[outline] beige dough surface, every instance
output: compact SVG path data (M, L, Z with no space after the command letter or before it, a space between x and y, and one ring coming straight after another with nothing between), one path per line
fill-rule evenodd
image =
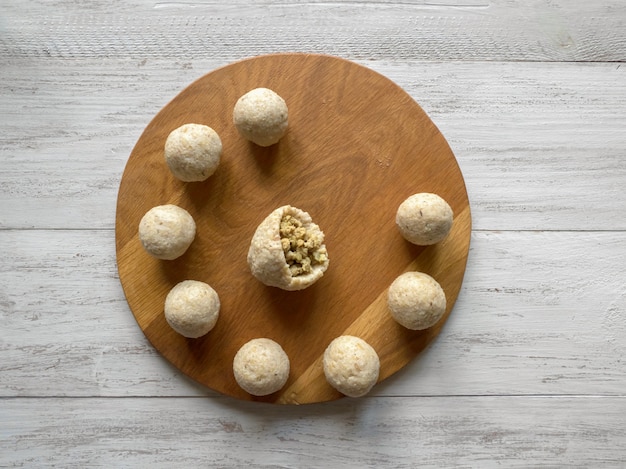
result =
M247 258L252 274L260 281L266 285L292 291L307 288L319 280L324 274L329 265L329 261L325 245L323 244L324 236L318 225L313 222L309 214L295 207L287 205L278 208L269 214L257 228L252 239ZM313 259L319 259L312 262L308 271L297 275L293 274L294 270L287 261L281 234L281 221L287 216L293 217L299 221L309 237L315 239L319 247L311 251L308 255Z
M242 136L260 146L266 147L277 143L286 133L288 125L288 109L284 100L275 92L266 88L256 88L241 96L235 105L233 112L233 123Z
M166 260L173 260L184 254L195 238L196 226L194 219L186 210L175 205L169 204L153 207L143 216L140 222L138 232L140 240L146 252L156 258Z
M431 245L437 243L445 238L448 234L452 226L453 220L453 213L451 208L445 200L436 194L428 193L418 193L409 197L398 207L396 215L396 223L401 233L406 240L417 245Z
M192 280L185 280L172 288L166 297L164 309L166 321L178 333L189 338L198 338L208 333L215 325L219 317L220 301L217 292L210 286L203 282Z
M351 397L359 397L367 394L376 383L379 377L380 361L376 352L366 341L354 336L344 335L333 340L324 352L323 361L324 374L329 384L345 395Z
M395 279L388 289L388 306L394 319L403 326L412 330L420 330L429 328L438 322L446 311L446 298L445 293L437 281L427 274L420 272L406 272Z
M166 140L164 151L164 155L167 165L174 176L183 181L188 182L204 181L214 173L219 165L222 151L222 143L219 136L212 128L205 125L190 123L181 126L171 132Z
M289 376L290 366L289 358L280 345L271 339L265 338L253 339L242 346L236 354L233 361L233 370L235 378L240 387L250 394L257 396L264 396L280 390L285 384Z

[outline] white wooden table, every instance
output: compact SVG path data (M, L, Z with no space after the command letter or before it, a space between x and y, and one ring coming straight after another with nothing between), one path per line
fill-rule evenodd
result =
M626 467L626 52L626 4L621 0L575 1L453 0L299 2L294 0L201 1L115 0L68 1L6 0L0 5L0 412L0 467ZM132 147L153 115L189 83L219 66L247 57L284 50L332 54L363 64L389 77L414 97L448 139L466 179L473 217L471 248L464 284L454 311L437 340L406 368L374 388L367 397L299 407L246 403L221 396L190 381L158 354L144 337L126 303L117 274L114 241L115 204L121 175Z

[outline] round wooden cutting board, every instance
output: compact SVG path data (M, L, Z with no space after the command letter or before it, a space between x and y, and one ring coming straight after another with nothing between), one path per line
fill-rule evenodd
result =
M463 279L469 247L471 225L470 208L462 174L446 140L420 107L404 90L383 76L360 65L336 57L301 54L280 54L252 58L220 68L195 81L159 112L144 131L129 158L120 185L116 217L116 245L119 274L129 306L146 337L162 355L188 376L219 392L240 399L287 404L322 402L342 397L325 381L321 358L326 347L337 335L356 335L370 343L381 357L380 381L409 363L439 332L455 302ZM330 265L323 279L304 291L289 292L262 285L251 275L246 258L252 236L259 223L275 208L288 204L307 211L325 233ZM398 275L409 270L424 271L439 281L447 295L447 313L438 324L425 331L410 331L396 324L385 307L387 288ZM162 153L168 133L186 122L210 125L221 136L223 151L219 170L204 183L184 183L171 176ZM280 343L291 360L290 378L282 390L266 397L253 397L239 388L232 373L233 356L244 343L256 337L268 337ZM257 86L271 88L284 98L289 108L289 131L279 143L265 149L241 138L232 124L232 108L241 95ZM165 296L174 285L189 278L209 283L220 295L221 309L216 328L200 339L187 339L174 332L165 321L163 310ZM151 207L174 203L189 211L197 223L197 236L186 254L172 262L154 259L143 250L137 235L139 220ZM428 247L413 246L404 240L394 224L397 207L407 197L418 192L436 192L449 202L455 214L452 232L442 243Z

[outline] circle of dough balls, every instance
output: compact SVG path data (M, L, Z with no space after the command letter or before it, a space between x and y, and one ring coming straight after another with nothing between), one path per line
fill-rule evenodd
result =
M446 201L438 195L430 193L418 193L409 197L399 206L396 216L396 223L401 233L406 240L414 244L423 246L435 244L444 239L448 234L452 226L453 220L453 214L452 210Z
M233 122L239 133L245 138L260 146L266 147L277 143L286 133L288 125L288 109L284 100L272 90L265 88L256 88L241 96L235 105L233 113Z
M403 326L412 330L421 330L429 328L438 322L444 314L446 309L446 298L445 293L439 283L429 275L419 272L406 272L395 279L388 289L388 306L394 319Z
M210 286L204 282L192 280L186 280L179 283L171 289L166 298L164 310L166 321L177 333L189 338L198 338L212 330L218 320L220 307L220 301L217 292Z
M345 335L334 339L325 350L323 358L323 368L326 379L331 386L345 395L351 397L359 397L368 393L378 380L380 365L380 360L375 350L365 341L357 337Z
M189 123L181 126L171 132L166 139L164 154L166 162L170 170L175 177L185 182L193 182L204 181L215 172L219 164L222 150L222 143L219 136L212 128L205 125Z
M173 260L184 254L194 239L196 231L196 226L193 217L183 208L171 204L153 207L142 218L139 225L139 238L145 250L153 257L165 260Z
M264 396L280 390L285 384L288 378L290 370L290 363L287 355L279 344L269 338L256 338L243 345L236 354L233 361L233 370L235 378L240 387L250 394L257 396Z

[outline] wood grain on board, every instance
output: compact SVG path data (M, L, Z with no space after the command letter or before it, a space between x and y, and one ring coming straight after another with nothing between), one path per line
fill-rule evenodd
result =
M303 54L279 54L249 59L223 67L196 80L156 115L139 139L130 156L120 185L116 217L117 264L125 295L138 323L155 348L187 375L217 391L241 399L253 399L238 387L232 375L232 358L241 345L255 337L270 337L281 344L291 359L291 375L284 389L274 394L253 400L283 403L305 403L325 401L342 397L325 382L319 360L330 340L345 333L358 335L372 344L381 358L381 380L403 367L432 340L451 311L462 282L468 252L471 227L469 203L462 174L444 137L416 102L407 93L384 76L352 62L328 56ZM274 209L287 203L309 212L325 233L331 264L325 276L315 285L301 292L287 292L259 284L250 274L245 258L255 227ZM437 279L447 293L448 307L445 317L429 331L409 331L395 324L386 310L385 290L397 275L407 270L423 270ZM183 183L171 176L163 159L163 146L168 134L178 126L191 122L209 125L217 131L223 142L222 162L216 173L204 183ZM217 289L222 305L217 326L201 339L185 339L170 328L163 317L163 300L174 284L187 279L203 280ZM290 109L288 133L277 145L259 148L240 137L232 124L232 110L237 98L252 88L270 87L285 99ZM197 224L197 237L185 255L174 261L160 261L145 254L137 237L137 224L148 209L168 202L180 205L191 213ZM404 199L415 192L436 192L449 202L456 216L453 230L443 243L426 248L414 246L403 240L395 226L395 210Z

